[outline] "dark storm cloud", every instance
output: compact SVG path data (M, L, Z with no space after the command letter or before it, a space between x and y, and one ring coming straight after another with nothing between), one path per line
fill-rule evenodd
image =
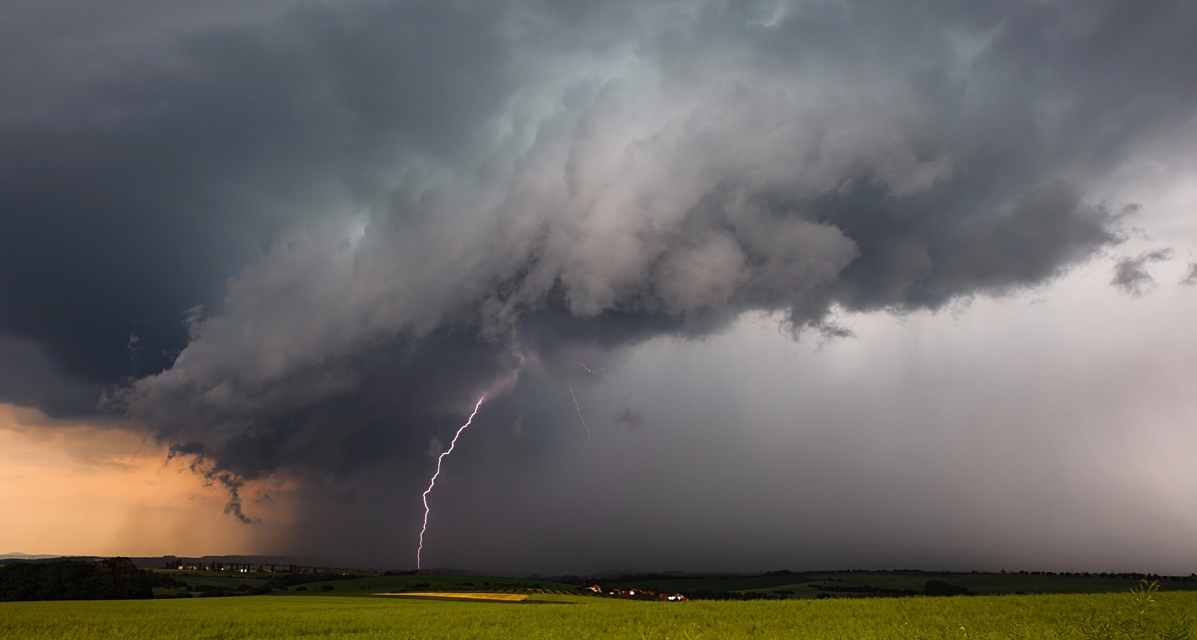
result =
M190 458L190 470L203 478L207 485L219 484L229 496L224 510L224 513L232 516L244 524L252 524L257 521L244 513L241 493L244 483L241 477L231 471L217 469L211 462L203 443L192 442L188 443L174 443L168 448L167 462L177 457Z
M236 483L282 471L336 483L386 463L417 460L436 429L455 424L477 395L521 372L553 379L583 379L576 359L663 335L706 336L750 309L781 313L794 332L809 327L836 334L830 311L935 309L961 297L1009 292L1051 280L1119 240L1118 224L1134 208L1092 200L1093 188L1134 149L1193 113L1197 87L1188 81L1197 46L1188 30L1197 14L1191 2L815 3L415 2L302 3L266 17L186 21L163 37L119 38L76 77L46 61L50 81L15 64L31 93L5 107L0 126L0 332L37 345L60 374L93 386L137 377L114 392L113 403L235 492L230 509L241 517ZM48 403L48 391L9 385L0 397ZM199 303L208 311L187 329L181 317ZM130 362L129 333L138 336L139 362Z
M1156 281L1146 268L1149 264L1167 261L1173 258L1173 251L1168 248L1146 252L1134 257L1125 257L1118 260L1115 266L1115 275L1111 281L1112 285L1126 293L1133 295L1144 295L1156 286Z
M58 370L52 360L34 342L0 336L0 389L4 389L6 398L12 403L25 406L40 406L50 413L67 413L80 408L94 408L96 399L103 390L102 386L78 381L75 377Z
M110 65L76 80L57 68L57 83L43 82L32 95L11 94L0 127L0 297L0 332L36 342L60 369L87 384L109 383L126 375L143 375L168 365L187 340L180 320L185 309L202 302L218 309L228 278L259 257L277 231L378 198L378 169L399 154L424 153L439 159L461 153L479 115L494 108L509 83L502 70L503 44L487 29L494 17L488 10L459 10L440 3L377 4L338 9L314 5L290 12L282 24L259 23L185 31L177 42L148 37L134 53L117 48ZM141 361L131 361L126 348L130 332L140 338ZM421 25L397 38L395 25ZM444 36L450 31L470 31L460 42ZM73 411L95 409L95 396Z

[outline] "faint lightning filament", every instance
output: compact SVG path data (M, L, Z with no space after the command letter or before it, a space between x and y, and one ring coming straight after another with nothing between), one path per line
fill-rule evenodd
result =
M586 429L587 439L585 446L584 444L583 451L590 444L591 434L590 429L583 416L575 394L571 384L567 384L576 408L577 414L581 422Z
M419 544L417 552L417 572L420 568L424 534L427 527L430 509L428 502L428 496L432 490L441 471L442 462L445 457L452 453L458 438L465 429L469 427L485 399L485 394L479 398L474 409L466 423L459 428L452 439L450 447L438 456L436 471L431 478L429 486L423 493L423 502L425 510L423 525L419 537Z
M605 379L610 379L610 378L602 367L599 367L595 369L592 369L585 364L579 361L576 361L576 365L577 364L587 371L590 375L601 374Z

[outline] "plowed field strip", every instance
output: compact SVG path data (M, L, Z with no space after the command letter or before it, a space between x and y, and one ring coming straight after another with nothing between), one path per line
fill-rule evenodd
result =
M374 595L383 596L398 596L424 598L445 598L474 600L503 601L516 602L526 600L529 595L523 594L472 592L403 592L399 593L379 593Z

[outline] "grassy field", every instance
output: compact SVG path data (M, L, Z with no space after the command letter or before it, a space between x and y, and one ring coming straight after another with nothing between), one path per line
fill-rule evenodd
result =
M645 640L731 639L904 639L925 638L1046 639L1197 638L1192 614L1197 611L1197 592L1131 594L1065 595L667 603L544 595L538 606L525 602L464 602L376 597L295 596L291 595L175 600L0 603L0 639L19 640L54 638L147 640L177 637L218 640L305 638L373 640L490 638L494 639Z

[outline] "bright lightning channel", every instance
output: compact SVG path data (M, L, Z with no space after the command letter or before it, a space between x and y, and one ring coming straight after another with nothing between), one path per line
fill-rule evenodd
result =
M610 378L602 367L592 369L585 364L579 361L576 361L576 365L577 364L587 371L590 375L601 374L605 379L610 379Z
M586 430L587 436L587 441L583 448L583 451L590 444L591 434L589 426L582 415L579 404L571 384L567 384L576 408L578 417Z
M469 427L485 399L485 394L479 398L474 409L466 423L459 428L452 439L450 447L438 456L436 472L432 476L429 486L423 493L423 500L425 511L423 524L419 538L419 544L417 552L417 572L420 568L424 534L426 532L430 510L428 502L428 496L432 490L441 471L441 465L444 458L451 454L453 450L458 438L465 429Z

